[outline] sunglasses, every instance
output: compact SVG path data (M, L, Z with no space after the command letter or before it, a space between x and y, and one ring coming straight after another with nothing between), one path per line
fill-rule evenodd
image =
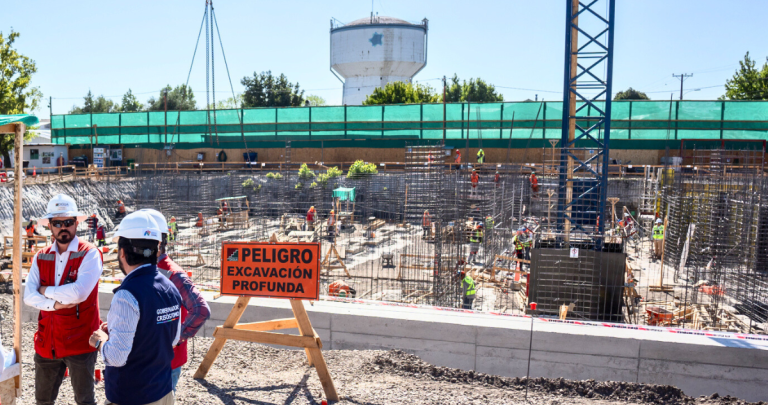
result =
M54 220L49 221L50 225L56 228L66 228L70 227L74 225L76 221L75 219L67 219L62 221Z

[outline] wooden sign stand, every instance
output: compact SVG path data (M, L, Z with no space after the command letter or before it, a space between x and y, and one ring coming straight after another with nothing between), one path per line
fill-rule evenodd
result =
M240 341L304 348L310 366L315 366L327 400L332 401L338 401L339 397L321 350L322 343L318 335L312 326L303 303L302 299L289 299L294 317L267 321L248 323L238 323L246 309L251 297L247 296L239 296L230 313L222 326L218 326L213 334L215 339L194 375L194 379L204 379L211 367L223 348L228 339ZM272 332L270 331L295 328L299 329L299 335ZM272 243L276 242L276 234L269 239Z
M268 321L237 324L248 305L250 297L243 296L238 299L223 325L217 327L213 335L215 339L197 370L193 378L198 379L204 379L228 339L251 342L304 348L310 365L314 365L326 396L329 401L338 401L339 397L321 351L323 344L311 324L302 300L290 300L294 318L279 319ZM299 328L299 335L270 332L271 331L291 328Z

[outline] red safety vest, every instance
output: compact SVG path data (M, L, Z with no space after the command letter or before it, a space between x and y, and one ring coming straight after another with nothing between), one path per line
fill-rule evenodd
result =
M51 311L40 311L38 319L38 329L34 336L34 344L36 353L47 359L61 358L97 351L89 343L89 339L93 332L99 328L101 323L98 301L98 282L87 299L80 303L76 307ZM53 250L53 246L49 246L38 252L37 259L41 286L55 286L56 260L56 254ZM77 251L71 252L59 285L76 281L79 268L84 258L90 249L96 249L94 245L80 240Z
M118 212L123 214L127 211L125 211L125 207L124 203L118 203Z
M425 213L423 216L422 226L427 227L431 226L431 218L429 214Z
M35 230L35 226L33 225L29 225L25 228L27 237L33 237L34 235Z
M170 280L171 275L175 273L184 273L183 269L166 255L162 260L158 260L157 266L158 270L166 276ZM187 342L185 341L174 348L174 357L171 364L171 368L175 369L187 363L188 358L187 355ZM181 323L185 323L188 311L182 304L181 311Z
M308 222L312 222L314 221L314 217L315 211L311 211L311 210L307 212L307 220Z
M471 176L471 182L473 187L476 186L479 180L479 176L477 173L473 173Z

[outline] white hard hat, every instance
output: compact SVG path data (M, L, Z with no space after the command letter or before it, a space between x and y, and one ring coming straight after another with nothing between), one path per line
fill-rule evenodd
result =
M656 221L656 223L662 223L663 221L659 218L657 218Z
M137 212L145 212L149 214L156 222L161 233L168 234L168 227L166 219L163 214L158 211L154 209L142 209Z
M161 241L161 233L157 223L148 212L137 211L126 216L121 222L113 237L113 242L117 242L120 237L131 239L141 239Z
M57 217L62 217L67 218L72 217L76 217L79 222L84 221L88 216L78 211L76 201L71 197L64 194L59 194L55 196L48 202L46 215L39 219L39 224L45 226L49 224L49 219Z

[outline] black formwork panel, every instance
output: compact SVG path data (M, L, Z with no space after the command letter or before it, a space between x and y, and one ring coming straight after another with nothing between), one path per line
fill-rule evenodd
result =
M536 302L540 314L557 316L561 305L575 304L574 309L568 312L568 318L602 321L621 322L623 318L621 309L626 256L624 253L599 252L589 249L579 249L578 258L571 258L569 249L559 249L540 248L532 249L529 302Z

